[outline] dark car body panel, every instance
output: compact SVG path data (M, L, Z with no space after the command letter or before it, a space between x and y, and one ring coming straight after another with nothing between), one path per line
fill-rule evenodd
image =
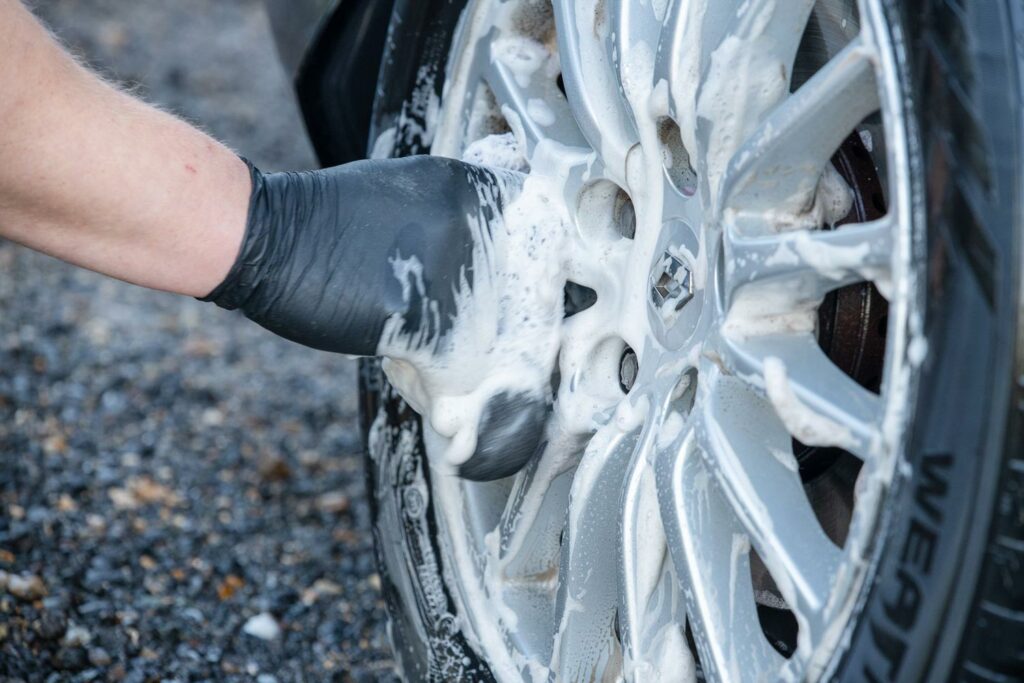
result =
M306 54L319 34L320 29L326 20L343 0L264 0L280 58L290 78L295 78Z
M280 57L293 81L308 133L322 165L330 166L366 158L374 102L388 28L394 4L393 0L265 0Z

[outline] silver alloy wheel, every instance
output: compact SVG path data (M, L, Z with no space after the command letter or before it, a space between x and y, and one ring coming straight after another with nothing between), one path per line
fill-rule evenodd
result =
M502 163L560 182L576 231L569 279L596 292L596 303L566 319L554 413L544 454L513 479L483 485L435 475L431 483L448 583L472 642L499 680L684 680L693 678L687 623L709 681L816 679L829 669L858 604L901 448L920 347L914 234L901 92L892 40L880 0L861 0L852 6L804 0L556 0L471 1L456 39L432 153ZM890 303L881 391L865 389L830 360L816 340L817 307L829 292L861 282L873 282ZM821 502L811 500L792 446L794 439L810 447L843 449L860 462L853 509L837 540L823 528ZM829 162L852 131L859 134L885 176L885 216L832 229L848 212L852 191ZM841 48L805 82L792 89L800 42L813 9L847 32ZM795 652L782 653L770 642L758 613L765 606L791 613L798 625Z

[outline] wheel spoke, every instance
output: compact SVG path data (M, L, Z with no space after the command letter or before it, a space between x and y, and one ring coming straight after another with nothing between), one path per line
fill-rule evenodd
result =
M532 461L528 467L517 476L498 525L500 567L503 578L521 583L547 584L557 572L556 568L559 557L558 541L564 522L564 511L568 503L572 476L566 471L565 452L574 452L568 440L548 446L540 457Z
M794 58L814 0L789 0L783 3L772 0L752 0L743 4L730 16L716 18L728 28L709 56L696 102L695 118L698 172L706 178L708 208L715 209L711 202L717 200L720 186L728 164L738 148L757 128L771 111L788 96ZM704 33L716 34L712 25Z
M651 80L655 59L653 38L661 34L663 17L657 16L656 3L638 2L634 0L605 0L603 4L607 25L604 38L604 52L613 56L617 83L638 117L646 116L650 105L649 94L655 83Z
M830 361L811 334L771 334L739 340L731 339L725 341L725 361L735 375L765 392L778 415L792 435L807 445L840 447L867 461L876 456L879 447L882 404L879 396L863 388Z
M858 39L853 41L787 100L773 111L742 145L732 158L721 186L720 207L744 210L767 210L798 212L809 209L822 171L841 143L867 116L879 108L879 96L874 70L873 50Z
M696 76L704 73L713 53L727 36L732 35L743 41L760 41L750 48L759 51L753 56L762 61L776 61L784 68L787 87L792 73L792 65L804 30L815 0L788 0L784 2L769 0L718 0L708 3L672 2L665 20L655 73L655 82L663 78L673 87L675 97L686 96L684 85L695 82Z
M657 446L661 434L685 423L681 413L672 413L667 417L668 426L654 422L647 429L629 465L622 497L622 507L619 567L619 602L618 623L626 670L634 680L661 679L668 663L664 659L667 655L672 662L676 658L662 634L671 633L683 647L682 611L676 607L678 587L672 573L664 571L668 550L660 516L653 463L653 451Z
M771 648L759 626L749 564L749 541L728 502L697 452L692 432L681 441L659 450L656 465L656 475L659 504L671 554L685 597L689 621L697 643L701 661L707 680L731 683L749 679L753 674L767 679L784 665L784 659Z
M791 80L793 64L812 9L816 0L789 0L785 2L777 2L773 0L753 0L744 14L740 16L741 24L735 33L741 38L762 36L765 40L765 48L771 50L771 55L785 66L787 87ZM770 17L765 16L770 12Z
M729 25L724 21L714 21L711 15L721 11L723 15L734 14L739 4L739 0L723 0L713 3L696 3L676 0L670 3L661 34L653 78L655 84L662 80L668 83L673 96L679 100L695 98L698 75L702 73L710 52L721 40L721 35L704 40L702 28L706 25L712 27Z
M841 562L841 552L825 534L803 490L798 468L791 446L791 438L769 403L736 378L720 377L709 395L696 431L698 444L707 462L759 554L769 569L787 603L793 608L802 626L810 630L811 642L815 641L824 609Z
M557 87L556 75L542 73L544 66L538 67L535 73L525 73L520 62L541 59L535 55L521 53L532 48L540 50L540 46L534 46L520 42L503 41L499 39L492 43L490 58L482 69L483 79L491 89L506 118L511 111L518 120L509 122L515 132L522 134L525 139L527 157L532 155L537 145L543 140L552 140L568 147L589 147L573 117L567 101Z
M626 185L626 157L629 150L638 139L632 121L619 93L616 66L606 48L610 27L607 14L598 8L605 0L553 0L563 80L570 108L585 138L600 155L609 178L622 186Z
M597 432L584 454L573 480L566 528L564 534L556 610L558 625L551 665L558 680L588 680L601 678L598 674L622 656L614 631L618 598L618 546L619 500L627 467L638 442L638 432L624 434L610 423Z
M736 236L732 230L727 231L724 242L726 261L726 301L729 306L750 284L749 293L760 300L757 305L764 314L785 313L765 307L764 290L776 288L786 292L785 300L790 309L820 302L828 292L844 286L864 281L885 280L889 277L894 246L894 232L891 220L887 217L870 223L843 226L834 230L802 230L756 237Z

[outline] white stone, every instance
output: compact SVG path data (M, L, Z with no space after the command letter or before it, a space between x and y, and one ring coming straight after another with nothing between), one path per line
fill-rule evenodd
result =
M281 627L270 613L263 612L248 619L243 627L243 632L254 637L268 641L275 640L281 636Z

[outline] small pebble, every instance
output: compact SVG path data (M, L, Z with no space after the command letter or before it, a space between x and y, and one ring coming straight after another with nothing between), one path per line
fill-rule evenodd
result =
M320 495L317 500L317 505L322 511L332 513L340 513L348 511L350 505L350 501L347 495L339 491L332 491Z
M55 640L61 637L65 633L67 626L66 618L61 612L54 610L46 610L35 623L34 627L38 635L45 640Z
M55 666L59 669L69 671L77 671L85 668L88 664L87 656L84 650L78 647L69 647L65 646L60 648L55 656L54 661Z
M343 588L338 584L330 580L321 578L317 580L308 588L302 594L301 599L303 604L307 606L313 605L316 601L325 596L330 596L339 595L343 592Z
M33 574L10 574L6 572L0 571L0 588L4 589L12 595L20 599L28 601L34 600L42 597L46 595L46 587L41 578Z
M76 647L88 644L91 639L91 633L86 629L80 626L72 625L67 630L64 635L63 644L69 647Z
M275 640L281 636L281 628L273 616L267 612L263 612L248 619L243 627L243 632L254 637L268 641Z
M88 658L91 665L97 667L104 667L109 665L112 661L110 654L104 649L100 647L89 649Z

